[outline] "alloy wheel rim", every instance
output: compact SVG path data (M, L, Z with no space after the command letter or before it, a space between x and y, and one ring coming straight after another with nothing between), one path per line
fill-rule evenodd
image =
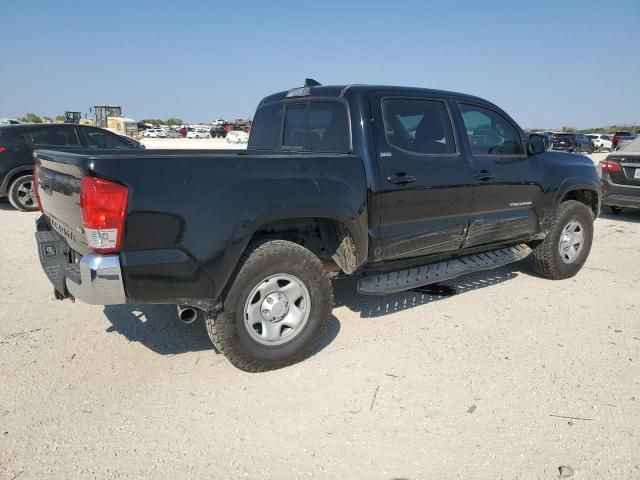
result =
M310 314L311 302L309 291L303 282L297 277L290 274L281 273L269 276L258 283L251 291L246 300L244 310L245 327L252 338L260 344L272 346L279 345L289 342L299 334L307 323Z
M564 264L573 264L582 252L584 248L585 237L584 228L580 221L573 219L565 226L560 236L559 247L560 258Z
M34 207L36 203L35 193L32 181L25 181L18 187L17 192L17 198L20 204L26 207Z

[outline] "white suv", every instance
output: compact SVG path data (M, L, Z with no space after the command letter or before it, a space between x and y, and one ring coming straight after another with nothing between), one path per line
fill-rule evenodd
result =
M193 138L197 139L204 138L210 138L210 132L207 130L203 128L193 128L188 131L186 137L189 138Z
M612 140L611 136L603 134L587 134L587 137L591 140L595 147L596 151L600 152L604 150L611 151L612 149Z

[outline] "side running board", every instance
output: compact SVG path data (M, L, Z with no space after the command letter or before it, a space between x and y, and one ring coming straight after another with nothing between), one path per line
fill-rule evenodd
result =
M524 244L507 248L470 255L436 263L393 272L376 274L362 277L358 283L358 293L370 295L384 295L403 291L430 284L452 279L456 277L477 271L492 269L523 259L531 253L531 249Z

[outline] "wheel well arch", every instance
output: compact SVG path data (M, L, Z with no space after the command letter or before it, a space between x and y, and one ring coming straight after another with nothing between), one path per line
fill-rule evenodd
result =
M578 188L567 191L565 194L564 194L559 203L559 204L568 200L573 200L578 201L588 206L592 211L594 218L599 214L600 200L598 192L592 189Z
M16 179L25 174L33 174L33 167L24 165L23 166L17 167L11 170L6 174L4 179L0 187L0 195L5 195L8 193L9 187Z
M294 242L308 249L321 259L327 269L335 271L340 270L348 275L355 272L359 264L358 254L354 238L345 223L337 219L321 217L300 217L270 221L261 225L253 234L251 241L263 238L282 239Z

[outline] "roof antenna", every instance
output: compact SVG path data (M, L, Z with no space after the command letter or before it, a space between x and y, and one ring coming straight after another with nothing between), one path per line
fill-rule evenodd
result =
M310 78L306 78L305 81L304 87L310 87L321 86L321 84L315 80Z

